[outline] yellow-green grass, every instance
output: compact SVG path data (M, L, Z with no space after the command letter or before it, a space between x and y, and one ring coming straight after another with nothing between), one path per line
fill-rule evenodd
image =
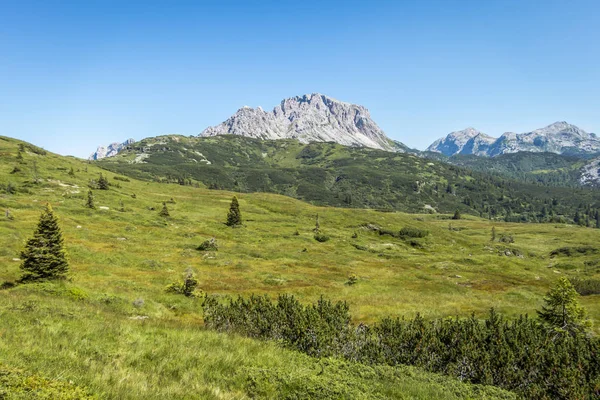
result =
M203 320L198 303L163 291L166 285L180 279L184 270L191 266L197 273L201 289L209 293L236 295L293 293L304 302L314 301L323 295L331 299L349 301L353 322L374 322L385 316L412 316L419 313L429 318L471 314L482 315L492 306L509 315L532 314L541 306L543 295L559 276L598 276L597 269L585 268L584 261L600 259L600 255L549 258L549 251L564 246L598 245L600 230L555 224L510 224L485 220L469 216L462 220L441 219L439 215L416 215L365 210L316 207L287 197L269 194L237 194L245 226L233 229L224 224L229 203L234 193L192 187L143 182L132 179L128 182L114 179L115 175L78 159L24 151L22 162L17 159L18 141L0 138L0 184L14 183L19 191L15 194L0 193L0 208L9 210L14 219L0 218L0 281L13 281L19 278L19 253L35 226L45 203L50 202L59 217L71 263L72 286L92 299L115 299L120 305L117 315L91 307L63 306L75 313L91 313L82 321L92 326L89 341L95 341L107 322L118 336L119 329L133 329L137 338L145 333L143 327L152 327L153 332L169 332L181 352L187 340L177 335L189 335L199 340L233 341L228 345L235 348L241 339L227 338L198 330ZM5 344L0 356L9 357L21 368L30 365L48 373L52 366L36 364L35 357L22 362L6 348L19 344L18 336L8 335L16 327L2 321L18 318L20 314L4 304L0 327ZM431 235L419 241L423 248L414 247L408 242L362 228L367 223L396 231L406 226L429 230ZM56 295L19 288L0 292L0 301L26 302L29 296L43 304L43 295L53 299ZM102 171L113 185L109 191L94 190L96 211L84 207L90 179L96 179ZM600 319L600 309L597 295L580 299L594 320ZM516 243L506 244L490 241L492 225L498 234L512 233ZM219 243L219 252L199 252L196 247L211 236ZM332 239L321 244L312 238L316 213L323 232ZM82 371L82 382L96 388L108 382L118 386L121 378L99 382ZM72 323L61 318L48 321L49 329L62 329ZM172 198L176 203L166 203L172 216L164 219L158 215L163 202ZM521 251L523 257L501 255L507 249ZM346 285L350 273L358 275L358 284ZM126 319L137 315L149 316L146 322ZM40 182L33 185L34 160ZM145 305L136 309L131 303L142 298ZM81 332L72 341L85 340L86 334ZM55 346L54 337L43 337ZM358 250L352 244L364 246L367 250ZM126 212L118 211L122 200ZM11 174L16 165L22 170ZM68 174L72 167L76 176Z
M492 306L507 314L532 313L541 305L543 294L560 274L587 276L596 271L584 271L583 261L600 255L550 259L549 251L563 246L596 245L600 236L600 230L553 224L509 224L470 217L460 221L440 220L438 216L315 207L286 197L268 194L238 194L245 223L244 228L232 229L223 224L232 193L173 185L165 185L135 181L115 181L113 175L79 160L51 155L25 154L25 165L16 161L16 143L0 141L0 180L21 186L31 178L32 163L35 159L43 183L30 187L31 194L0 195L0 207L10 209L14 219L0 222L0 279L13 280L19 277L19 252L34 228L44 204L50 202L59 216L71 262L74 282L87 290L118 294L132 299L142 297L161 302L170 297L159 294L165 285L177 279L188 266L197 270L203 291L214 293L235 294L292 292L305 301L313 301L324 294L335 300L348 300L356 321L373 321L387 315L413 315L418 312L428 317L485 313ZM424 249L414 248L404 241L365 230L360 226L369 223L396 231L405 226L414 226L432 232L422 241ZM95 190L96 205L110 210L89 210L84 207L87 183L103 171L111 182L122 186L108 191ZM215 254L195 250L202 241L215 236L221 248ZM496 226L497 236L510 232L515 238L515 244L490 243L491 227ZM314 241L312 229L318 212L322 231L332 239L324 244ZM595 319L599 316L597 297L591 296L582 300ZM164 219L158 215L162 202L173 198L175 204L167 203L172 217ZM517 248L524 257L498 255L503 248ZM359 283L352 286L344 285L352 272L359 276ZM575 269L563 270L552 267L565 262L573 264ZM15 164L21 166L22 172L9 174ZM368 247L371 251L356 250L353 243ZM77 171L74 178L67 173L72 166ZM118 211L120 201L124 202L125 212Z
M464 384L454 379L423 372L413 368L371 367L331 360L318 360L296 352L282 349L275 344L207 331L201 328L196 321L166 316L146 319L136 313L145 313L151 306L136 309L118 299L87 293L67 282L24 285L4 292L0 315L0 359L12 366L36 371L51 379L51 383L60 387L68 387L67 383L75 382L100 398L118 399L244 399L257 392L260 398L284 398L292 394L298 398L430 399L489 398L511 398L509 394L497 389ZM185 298L179 301L195 311L199 308L199 301ZM36 397L11 397L10 385L7 399ZM311 389L324 396L311 396ZM325 397L328 391L333 391L334 397Z

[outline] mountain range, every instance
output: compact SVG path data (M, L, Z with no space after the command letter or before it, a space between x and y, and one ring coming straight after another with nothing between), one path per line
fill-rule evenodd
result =
M363 106L340 101L319 93L315 93L284 99L271 111L244 106L222 123L205 129L198 136L202 138L230 135L263 141L291 139L303 144L329 142L356 148L367 148L399 153L411 153L428 158L432 158L484 172L489 169L512 178L531 180L545 184L576 185L600 185L599 159L584 161L600 152L600 139L594 134L566 122L556 122L546 127L525 133L505 133L497 139L471 127L451 133L431 144L423 153L389 138L371 117L368 109ZM129 139L124 142L99 147L88 159L95 160L112 157L131 147L136 141ZM540 157L524 162L523 157L530 158L537 153L552 153L576 158L557 161L555 157ZM499 158L497 162L487 162L482 159L519 153L530 154L513 158ZM138 151L137 157L143 161L150 154ZM553 167L557 162L569 167ZM456 158L475 155L475 159Z
M600 140L594 133L589 133L574 125L561 121L533 131L519 134L510 132L505 133L496 139L471 127L464 130L450 133L445 137L437 140L428 147L427 151L440 153L450 157L457 154L466 155L488 156L492 157L500 155L521 152L546 152L571 155L577 155L594 154L600 152Z

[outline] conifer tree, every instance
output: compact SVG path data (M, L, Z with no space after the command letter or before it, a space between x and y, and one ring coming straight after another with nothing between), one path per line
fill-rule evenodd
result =
M226 226L234 227L242 225L242 219L238 200L236 196L233 196L227 216Z
M68 173L70 176L75 176L75 172L73 168L74 167L71 167Z
M461 215L459 211L460 210L456 210L452 218L454 220L459 220L461 219Z
M109 190L109 186L108 179L101 174L100 175L97 185L98 185L98 189L103 190Z
M86 205L86 207L91 209L95 209L94 197L92 191L90 190L88 190Z
M491 241L495 241L496 239L496 231L495 227L492 227L491 234Z
M547 326L549 329L558 333L567 333L574 336L578 334L585 333L590 326L590 322L586 317L585 309L579 305L577 299L579 295L569 280L562 276L558 281L555 287L551 288L544 298L544 304L538 314L543 324Z
M23 260L20 268L24 271L20 281L26 282L50 279L58 279L65 278L69 268L66 253L63 244L62 233L58 224L57 218L54 214L51 205L47 204L46 208L41 215L37 228L34 233L33 237L27 241L25 248L20 255Z
M163 207L161 211L159 213L160 216L165 217L169 217L170 215L169 211L167 207L166 202L163 202Z

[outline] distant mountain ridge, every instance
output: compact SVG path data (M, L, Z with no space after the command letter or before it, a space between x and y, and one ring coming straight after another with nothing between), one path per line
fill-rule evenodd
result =
M401 143L392 141L371 118L369 111L363 106L340 101L319 93L308 94L308 95L292 97L284 100L271 111L264 111L261 107L253 108L246 106L240 109L228 119L221 124L205 129L199 136L213 136L230 134L266 140L283 139L296 139L302 143L319 142L333 142L348 146L359 146L391 151L407 151L407 147Z
M521 152L547 152L572 155L583 154L591 154L600 152L600 140L596 135L561 120L543 128L530 132L518 134L511 132L505 133L496 139L472 128L448 134L445 138L438 139L428 147L427 151L441 153L448 156L452 156L457 154L468 155L488 156L492 157L497 155Z
M99 160L103 158L110 157L117 155L121 150L136 142L131 138L121 143L116 142L112 143L107 146L99 146L95 152L91 154L88 158L90 160Z

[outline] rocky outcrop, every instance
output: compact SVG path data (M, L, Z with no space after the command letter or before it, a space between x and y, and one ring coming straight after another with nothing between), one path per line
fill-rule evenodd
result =
M98 160L103 158L115 156L117 154L123 149L132 144L135 143L135 140L131 138L122 143L115 142L107 146L101 146L97 148L96 152L92 153L88 158L90 160Z

